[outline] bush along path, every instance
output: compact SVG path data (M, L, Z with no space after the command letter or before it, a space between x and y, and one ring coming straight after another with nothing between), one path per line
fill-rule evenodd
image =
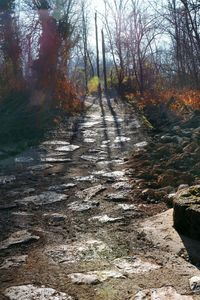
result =
M0 299L21 300L90 300L161 299L182 300L199 299L199 269L191 264L191 257L198 259L199 244L189 239L180 238L172 226L172 211L167 209L166 204L155 201L139 202L137 196L146 193L140 189L144 183L143 179L138 178L139 170L130 169L129 153L134 150L134 155L140 155L150 143L143 130L139 119L131 106L125 103L111 99L86 98L87 110L79 117L75 117L60 125L59 129L53 131L41 145L34 147L15 157L1 162L0 230L1 234L0 251ZM164 196L160 190L160 197Z

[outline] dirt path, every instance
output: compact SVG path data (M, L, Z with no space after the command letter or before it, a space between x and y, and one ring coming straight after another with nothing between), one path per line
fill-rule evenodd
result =
M85 114L78 118L74 118L51 134L46 141L37 148L31 149L9 161L3 162L0 180L1 187L0 206L0 230L1 234L0 253L0 283L0 299L23 300L82 300L169 299L200 299L198 295L192 295L189 285L189 279L200 271L187 262L180 248L171 249L166 242L167 238L171 239L169 228L165 228L166 224L158 228L161 240L155 242L145 234L148 228L155 225L155 220L149 220L148 226L142 225L144 215L139 204L135 205L130 198L131 185L125 161L129 151L143 146L148 142L142 131L140 123L129 105L112 100L88 98L86 104L88 108ZM162 234L168 230L168 236L164 236L162 245Z

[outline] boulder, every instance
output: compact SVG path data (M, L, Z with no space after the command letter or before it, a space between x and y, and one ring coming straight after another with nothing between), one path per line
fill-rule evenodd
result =
M174 212L173 216L174 224L175 229L182 234L183 234L195 239L200 240L200 185L195 185L197 186L192 186L188 188L182 189L177 192L174 198L173 204L174 208Z

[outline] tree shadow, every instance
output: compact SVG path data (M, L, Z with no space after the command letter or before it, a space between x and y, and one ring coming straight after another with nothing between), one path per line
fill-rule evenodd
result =
M118 137L121 137L121 125L119 121L119 118L116 112L113 107L113 103L112 105L113 102L118 104L116 96L115 98L111 98L109 94L106 94L106 98L108 107L113 118L114 122L115 130ZM124 143L121 141L119 141L120 148L123 149L124 147Z
M109 141L109 137L107 124L106 121L106 115L102 99L102 98L101 94L98 98L99 103L101 110L102 119L103 125L103 133L105 141ZM111 153L110 142L109 142L106 144L106 148L107 156L108 160L111 160Z

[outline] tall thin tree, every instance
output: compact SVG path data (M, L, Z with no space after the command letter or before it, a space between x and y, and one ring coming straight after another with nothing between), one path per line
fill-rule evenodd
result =
M97 11L95 14L95 25L96 41L96 54L97 70L97 75L99 82L98 87L98 91L100 97L101 95L101 90L100 75L100 70L99 55L99 51L98 36L98 31L97 16Z
M106 95L107 93L107 89L108 91L107 84L107 72L106 59L106 55L105 42L104 33L102 28L101 32L102 36L102 51L103 61L103 65L104 81L104 91Z

